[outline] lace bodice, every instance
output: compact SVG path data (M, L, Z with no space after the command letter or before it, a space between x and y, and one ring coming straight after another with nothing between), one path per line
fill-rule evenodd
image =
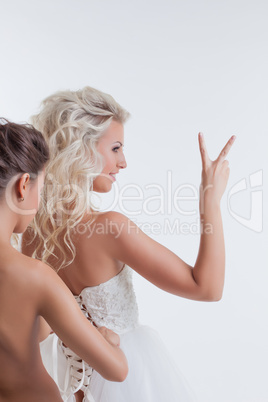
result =
M105 282L97 286L84 288L79 296L75 296L76 300L87 317L93 321L98 327L105 326L110 329L119 334L121 334L137 326L138 322L138 308L132 282L132 271L130 267L125 266L116 276Z

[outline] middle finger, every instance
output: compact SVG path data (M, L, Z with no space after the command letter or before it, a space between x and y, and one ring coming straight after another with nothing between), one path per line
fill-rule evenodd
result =
M217 159L218 163L220 161L223 161L227 155L231 148L236 138L237 137L233 135L228 141L220 153Z

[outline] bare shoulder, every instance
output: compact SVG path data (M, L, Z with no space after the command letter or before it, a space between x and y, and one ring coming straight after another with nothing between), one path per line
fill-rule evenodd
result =
M94 216L96 217L95 222L102 222L106 221L110 222L123 222L128 220L128 218L123 214L119 212L113 211L108 211L104 212L98 213Z
M58 278L57 274L55 273L53 269L41 261L21 254L20 261L24 273L24 277L33 285L33 284L41 289L50 281L55 281L55 278Z
M124 214L114 211L107 211L109 212L102 213L98 215L95 221L97 228L98 224L100 229L102 225L105 230L105 233L110 236L117 238L123 233L128 233L139 230L136 224L126 216Z
M90 259L93 258L92 264L95 265L94 261L97 259L99 264L103 263L104 266L109 266L109 261L120 260L119 255L115 255L116 249L127 244L132 242L133 237L138 238L143 235L136 224L123 214L115 211L107 211L109 212L95 214L94 219L89 223L87 227L81 228L84 230L84 234L79 233L77 244L77 249L80 255L80 260L85 260L81 256L86 255L88 264L86 266L90 265Z
M57 282L57 274L49 267L40 261L24 255L16 250L8 250L10 251L3 256L3 261L1 265L1 271L4 275L5 279L2 284L2 288L9 289L16 293L17 297L27 295L27 300L31 299L34 304L40 300L46 288L52 288Z
M56 290L58 286L62 287L63 283L56 272L49 266L42 262L38 260L29 258L34 261L33 263L33 267L32 276L33 276L37 286L39 286L40 290L45 289L50 289L55 288L55 291Z
M109 211L98 216L96 220L95 232L102 230L103 234L103 244L105 241L105 249L108 254L112 257L123 262L122 258L125 257L125 253L127 253L131 250L135 250L141 247L141 244L145 245L149 241L151 240L133 221L123 214L118 212L113 211Z
M121 233L123 228L129 226L131 221L124 215L118 212L113 211L101 212L95 213L93 219L85 217L83 224L79 224L75 230L76 234L77 244L78 249L82 244L94 249L95 251L98 244L103 246L103 241L106 242L107 238L116 237Z
M60 300L63 302L71 296L71 292L66 286L55 271L49 266L42 262L38 260L32 259L28 257L31 261L30 273L29 278L29 282L28 286L34 289L34 293L37 307L40 315L42 315L46 320L46 315L49 310L51 312L56 305Z

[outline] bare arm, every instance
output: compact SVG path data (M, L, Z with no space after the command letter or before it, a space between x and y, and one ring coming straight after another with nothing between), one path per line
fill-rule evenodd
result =
M202 134L199 134L199 144L202 162L202 180L200 188L200 216L204 231L201 235L198 256L192 273L195 281L199 286L204 289L208 298L218 300L221 298L224 284L225 268L225 249L223 228L220 207L220 202L226 187L229 176L229 163L225 158L234 142L235 138L234 136L229 140L215 161L211 161L208 156L204 139Z
M200 188L200 211L203 227L211 229L201 233L199 252L194 267L187 264L175 254L146 235L131 221L122 214L112 212L107 215L110 223L110 230L108 242L109 252L112 256L127 264L148 280L157 286L171 293L195 300L211 301L220 300L224 283L225 255L223 229L220 208L220 200L225 189L229 175L228 161L223 160L234 141L233 137L228 141L216 161L211 161L208 157L203 137L199 134L199 142L202 161L202 182Z
M72 294L63 282L53 270L41 262L39 267L41 279L39 287L39 314L46 320L53 330L65 344L105 378L111 381L123 381L126 377L128 371L126 358L119 347L107 342L101 333L105 336L104 331L98 331L86 318L81 311Z

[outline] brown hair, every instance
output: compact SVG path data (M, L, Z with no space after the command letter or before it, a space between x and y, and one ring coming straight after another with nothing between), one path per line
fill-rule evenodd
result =
M11 178L20 173L29 173L31 178L34 179L42 169L47 161L49 160L49 151L45 140L41 133L31 125L27 124L16 124L0 117L0 198L2 194Z

